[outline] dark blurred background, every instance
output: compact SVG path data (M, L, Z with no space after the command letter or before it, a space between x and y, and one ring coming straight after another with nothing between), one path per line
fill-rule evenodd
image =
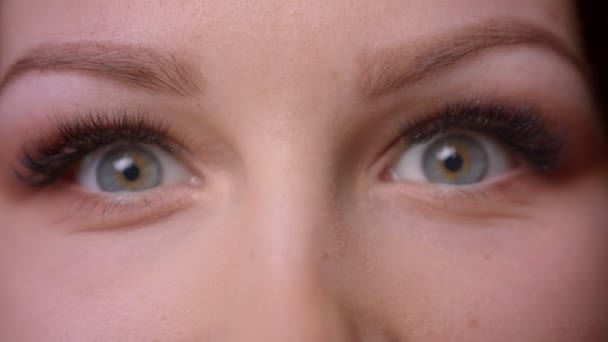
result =
M590 63L592 76L596 86L597 97L600 103L605 128L608 134L608 41L607 37L608 27L608 17L606 9L608 4L605 0L578 0L578 5L581 19L584 41L587 57Z

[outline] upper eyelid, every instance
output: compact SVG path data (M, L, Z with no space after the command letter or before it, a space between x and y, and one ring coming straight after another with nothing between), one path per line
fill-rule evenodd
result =
M167 120L150 117L144 112L134 112L120 108L112 110L90 111L82 113L76 113L67 118L51 120L54 122L51 131L24 145L49 153L53 153L52 146L64 148L77 146L69 146L70 143L87 143L87 137L94 136L98 141L107 145L120 141L136 143L140 142L157 144L168 152L175 153L186 149L185 143L181 140L176 139L171 133L171 126Z

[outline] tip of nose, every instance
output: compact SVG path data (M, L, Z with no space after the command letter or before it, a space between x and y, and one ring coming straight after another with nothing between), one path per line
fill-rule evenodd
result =
M310 286L294 286L288 290L274 287L256 293L260 294L247 304L242 306L239 314L232 317L242 317L231 322L238 332L238 338L230 339L236 341L328 341L337 342L358 340L353 332L351 321L347 311L341 309L328 294Z
M240 332L238 337L233 341L284 341L303 342L314 341L323 342L327 341L338 342L354 341L358 340L355 336L347 320L341 317L328 313L314 313L307 317L300 313L295 317L288 317L284 315L280 317L266 316L261 314L259 318L264 318L263 321L256 319L252 320L245 325L239 327Z

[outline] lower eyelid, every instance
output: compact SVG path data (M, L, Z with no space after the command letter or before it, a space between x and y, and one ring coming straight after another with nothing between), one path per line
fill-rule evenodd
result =
M495 217L511 217L527 208L535 194L539 192L539 180L529 169L519 169L487 182L462 187L450 186L439 186L432 184L413 182L381 182L374 192L375 196L379 199L391 201L391 207L397 205L406 208L418 208L430 213L460 217L490 216Z
M50 221L62 230L66 227L73 227L70 232L84 232L122 229L126 228L133 229L172 215L193 205L198 201L198 192L189 186L174 186L133 194L108 195L88 192L74 184L65 185L60 189L47 189L45 193L36 194L36 199L31 205L39 205L49 207L49 200L57 204L53 206L53 216Z

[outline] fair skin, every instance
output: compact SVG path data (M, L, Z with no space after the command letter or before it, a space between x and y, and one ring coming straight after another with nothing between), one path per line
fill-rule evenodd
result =
M0 16L0 166L0 341L601 341L607 338L608 228L608 162L601 155L605 142L587 80L572 3L552 0L364 1L143 1L0 0ZM519 161L476 184L448 187L402 175L396 165L408 148L397 139L404 123L421 121L441 107L460 99L506 101L505 105L533 106L549 127L565 133L560 166L542 172ZM184 150L171 159L189 176L145 191L112 193L95 190L82 180L83 162L75 161L76 178L61 174L60 181L44 187L30 187L17 179L23 147L48 138L57 121L69 121L90 111L108 117L144 113L147 118L169 122L169 134L183 143ZM180 65L181 75L161 73L155 82L100 67L142 63L158 74L157 61L164 66ZM500 150L515 160L525 159L499 139ZM14 66L28 56L40 61L21 68ZM546 148L544 139L532 145Z

